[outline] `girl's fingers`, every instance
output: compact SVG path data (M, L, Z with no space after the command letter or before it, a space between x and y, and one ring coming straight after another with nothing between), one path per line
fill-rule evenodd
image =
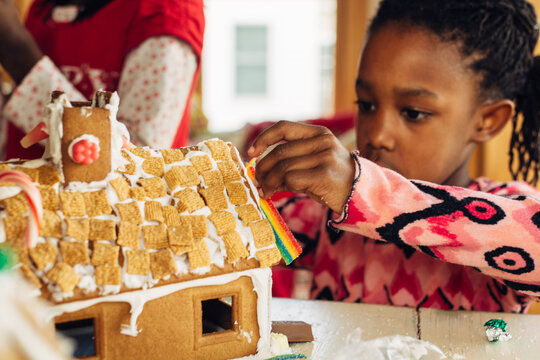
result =
M337 140L332 133L328 132L326 133L322 133L306 139L292 141L284 143L278 145L263 158L259 160L257 164L255 176L259 184L262 184L264 179L271 173L277 170L278 174L282 174L288 163L284 160L300 157L309 156L314 158L314 160L318 159L317 154L325 150L333 147L337 144ZM280 167L276 168L277 164L281 164Z
M256 139L248 151L248 155L253 157L261 155L266 149L269 146L282 141L291 141L309 138L320 134L329 132L329 130L321 126L309 125L301 123L297 123L288 121L281 121L264 130Z
M286 181L288 175L292 172L302 170L307 170L315 168L320 165L320 159L312 154L283 159L278 162L261 176L261 181L258 182L265 197L270 197L273 193L285 190L297 191L299 189L293 189L288 187Z

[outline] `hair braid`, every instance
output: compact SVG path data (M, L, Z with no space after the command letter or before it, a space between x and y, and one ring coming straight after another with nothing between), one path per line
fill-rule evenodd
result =
M540 60L532 55L538 39L538 27L537 20L533 7L525 0L407 0L383 0L369 28L372 33L385 24L394 23L409 27L423 28L437 35L444 41L453 41L459 43L463 56L472 60L471 69L481 76L480 86L482 100L497 100L503 98L515 100L516 112L513 118L513 128L509 153L510 157L509 167L514 179L521 178L534 184L538 181L540 166L540 155L538 133L540 125Z

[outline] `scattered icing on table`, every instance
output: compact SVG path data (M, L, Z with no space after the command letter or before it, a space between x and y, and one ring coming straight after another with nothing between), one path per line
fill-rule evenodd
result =
M347 360L351 359L364 360L402 360L439 359L445 359L446 357L442 351L434 344L421 340L407 336L398 335L381 337L366 341L361 340L361 328L357 328L347 335L344 347L336 353L335 360Z

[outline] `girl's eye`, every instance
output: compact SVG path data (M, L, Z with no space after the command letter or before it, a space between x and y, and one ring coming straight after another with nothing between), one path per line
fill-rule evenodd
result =
M412 109L403 109L402 111L402 115L407 121L414 122L419 122L431 116L431 113L421 111Z
M371 103L367 101L359 100L355 101L355 103L356 104L357 104L359 112L362 113L369 113L374 111L375 110L375 106Z

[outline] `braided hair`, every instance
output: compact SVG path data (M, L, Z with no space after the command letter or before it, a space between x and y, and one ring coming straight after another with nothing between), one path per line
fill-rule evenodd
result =
M532 56L538 37L538 25L533 7L524 0L382 0L368 31L372 34L388 23L396 23L403 26L425 29L435 34L443 41L457 42L464 57L471 60L470 69L480 76L481 100L511 99L515 101L516 110L512 120L513 126L509 153L510 157L509 169L514 179L521 178L535 185L538 181L540 166L539 136L540 118L540 58Z

